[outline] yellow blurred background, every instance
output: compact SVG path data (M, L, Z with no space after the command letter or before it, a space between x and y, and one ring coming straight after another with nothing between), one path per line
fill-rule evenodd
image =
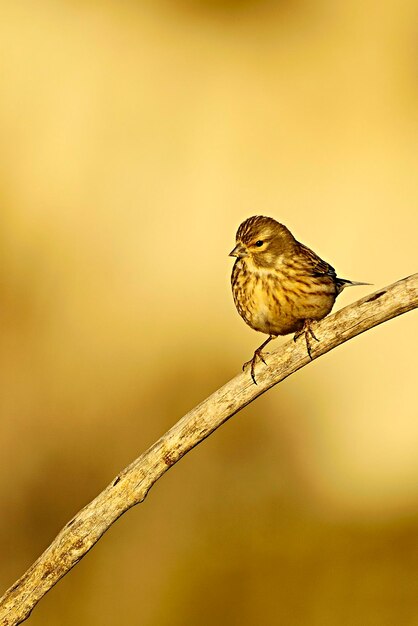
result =
M337 308L417 270L418 184L417 6L415 0L357 0L345 3L332 0L160 0L116 1L16 0L2 4L0 26L1 227L0 231L1 453L0 584L5 590L47 546L63 525L123 468L192 407L233 376L263 340L238 318L230 292L231 250L239 222L253 214L268 214L286 224L298 238L335 266L341 277L372 282L376 287L348 290L338 299ZM154 487L144 504L125 514L81 563L40 602L29 621L32 625L251 626L418 625L418 519L417 316L411 313L364 334L302 370L245 409L177 465Z

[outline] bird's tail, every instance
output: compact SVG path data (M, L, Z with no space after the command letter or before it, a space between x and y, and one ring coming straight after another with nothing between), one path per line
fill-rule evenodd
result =
M344 288L352 286L360 286L371 285L371 283L364 282L360 282L348 280L347 279L337 278L337 284L339 292L340 293Z

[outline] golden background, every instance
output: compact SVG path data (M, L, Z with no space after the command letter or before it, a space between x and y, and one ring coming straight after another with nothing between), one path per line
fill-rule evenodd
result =
M0 44L1 227L0 231L1 453L0 584L5 590L46 547L62 526L124 467L193 406L236 374L263 339L243 324L235 310L230 292L231 251L239 222L253 214L267 214L286 224L295 236L335 266L340 276L375 284L343 292L337 308L417 270L418 156L417 4L412 0L394 0L172 1L14 0L1 7ZM236 625L343 626L418 625L418 513L417 316L412 312L360 336L291 377L235 417L176 466L152 490L144 504L124 515L82 562L47 595L35 609L29 623L52 626L138 624L142 626Z

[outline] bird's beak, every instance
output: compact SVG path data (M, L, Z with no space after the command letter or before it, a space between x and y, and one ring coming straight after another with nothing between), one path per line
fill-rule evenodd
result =
M229 256L241 258L247 256L248 254L247 250L245 248L242 244L237 244L233 250L229 253Z

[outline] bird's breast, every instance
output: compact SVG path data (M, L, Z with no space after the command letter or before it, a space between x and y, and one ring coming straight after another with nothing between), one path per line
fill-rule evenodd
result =
M232 275L232 288L235 304L239 313L249 326L256 330L267 334L282 335L295 332L301 328L304 318L320 319L329 313L336 297L327 290L321 289L298 276L296 271L291 271L287 268L276 267L272 268L258 268L244 259L238 259L235 264Z

